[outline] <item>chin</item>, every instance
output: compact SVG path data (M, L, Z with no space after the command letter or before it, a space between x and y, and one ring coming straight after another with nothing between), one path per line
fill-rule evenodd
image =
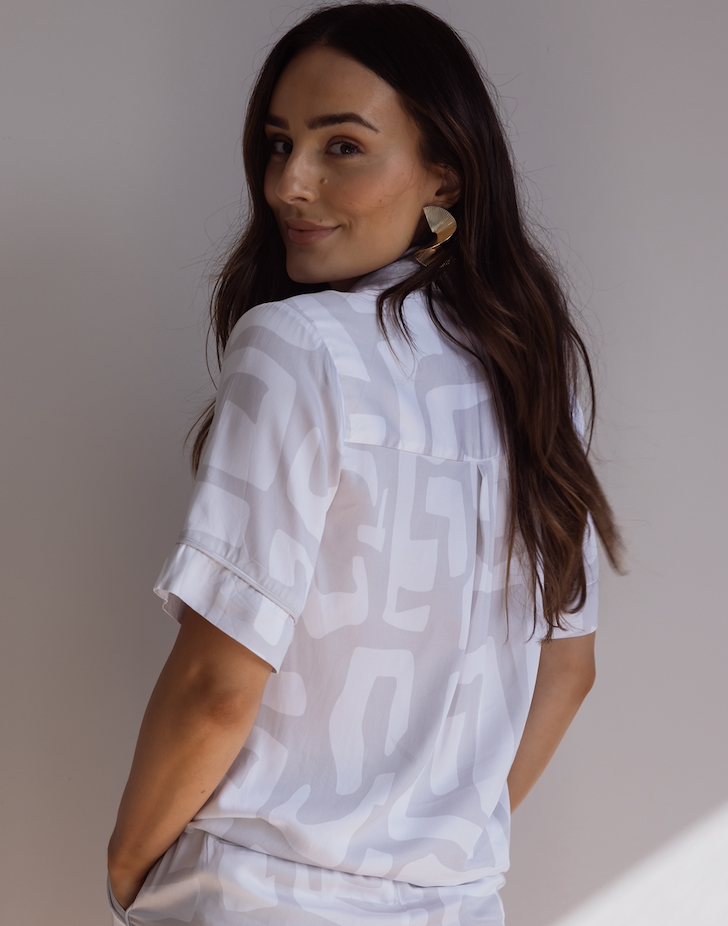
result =
M329 281L326 274L322 272L321 267L311 267L301 266L289 260L286 265L286 271L290 279L295 282L308 285L325 284Z

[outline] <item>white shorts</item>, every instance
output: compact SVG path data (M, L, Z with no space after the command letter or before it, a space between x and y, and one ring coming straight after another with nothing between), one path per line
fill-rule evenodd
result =
M501 875L466 884L444 887L421 887L384 878L355 875L292 862L229 843L198 829L187 829L152 869L134 903L124 912L109 892L115 926L258 926L448 926L504 926L503 908L498 892L505 880Z

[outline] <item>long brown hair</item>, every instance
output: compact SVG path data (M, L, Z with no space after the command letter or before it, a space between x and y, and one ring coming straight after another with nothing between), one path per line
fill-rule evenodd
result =
M567 300L554 264L525 228L509 147L486 81L468 48L446 22L413 3L360 2L320 8L289 31L272 49L259 75L248 108L242 145L251 206L246 228L225 263L212 295L211 318L219 361L231 331L241 315L254 305L321 288L294 283L286 274L284 245L262 190L269 149L263 128L272 92L285 66L301 51L314 45L333 47L364 65L394 88L420 129L423 162L450 168L461 180L461 200L451 209L458 222L458 237L431 264L379 295L379 324L403 327L403 302L410 292L423 290L433 319L446 337L455 326L461 346L478 358L491 385L508 462L510 487L509 558L517 554L525 564L534 602L540 601L550 636L566 614L583 607L587 587L582 548L589 513L612 565L619 567L620 541L610 508L588 459L593 414L583 442L574 424L574 403L582 370L591 409L594 401L594 383L587 351L570 318ZM196 472L213 417L214 403L199 417L191 463Z

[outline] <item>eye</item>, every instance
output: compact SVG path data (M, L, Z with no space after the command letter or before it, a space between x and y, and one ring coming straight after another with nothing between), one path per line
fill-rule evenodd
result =
M333 142L329 147L329 151L338 157L349 157L362 152L359 146L349 141L342 141Z
M278 155L289 155L292 150L292 146L291 142L285 139L276 138L270 142L270 148L271 154Z

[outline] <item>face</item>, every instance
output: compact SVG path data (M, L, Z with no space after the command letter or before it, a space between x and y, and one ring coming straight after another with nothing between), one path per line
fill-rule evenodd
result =
M282 74L273 93L266 123L270 152L264 183L265 197L276 218L286 249L288 274L294 281L311 284L326 283L343 290L362 276L398 259L410 246L421 219L423 205L450 206L456 199L447 171L425 166L419 154L419 129L403 108L396 90L363 65L331 48L310 48L295 57Z

